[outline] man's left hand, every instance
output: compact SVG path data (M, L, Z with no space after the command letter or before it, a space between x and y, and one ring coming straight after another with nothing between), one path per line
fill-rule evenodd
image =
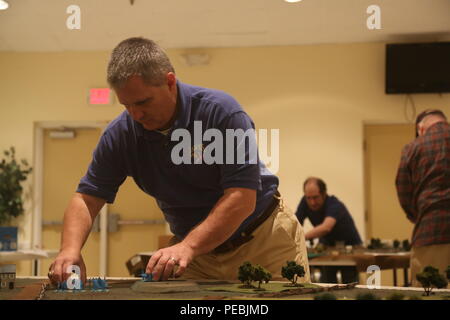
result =
M181 242L170 247L164 248L157 251L152 255L147 265L146 269L146 273L152 273L154 280L166 280L173 275L174 277L178 277L182 275L185 271L187 267L194 257L194 250L183 242ZM178 266L178 268L174 274L175 266Z

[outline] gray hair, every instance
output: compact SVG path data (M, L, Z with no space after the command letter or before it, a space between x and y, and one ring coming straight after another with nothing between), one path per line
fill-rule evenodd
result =
M116 46L112 52L107 71L107 81L112 88L119 88L127 81L129 77L134 75L141 76L144 82L149 85L158 86L163 84L166 78L167 73L171 72L175 73L174 69L168 57L162 48L153 41L140 37L133 37L122 41Z
M445 115L441 110L437 109L427 109L419 114L416 119L415 127L416 129L416 137L420 136L419 135L419 127L430 120L431 117L436 118L436 117L441 120L447 121L447 119Z

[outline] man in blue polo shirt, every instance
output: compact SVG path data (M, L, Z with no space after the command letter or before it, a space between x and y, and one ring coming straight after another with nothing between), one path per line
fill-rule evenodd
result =
M155 252L148 263L146 273L152 273L154 279L167 279L171 276L199 279L236 279L239 266L245 261L261 265L273 274L274 278L280 278L281 268L288 260L295 260L307 270L303 281L309 281L309 270L303 229L293 214L284 207L278 191L278 178L267 169L255 152L254 124L235 99L224 92L189 85L177 80L174 69L164 51L153 41L142 38L131 38L121 42L113 51L108 67L108 81L126 110L108 125L94 152L92 161L65 213L61 251L50 268L49 276L54 283L67 278L67 266L79 264L83 280L87 271L80 252L89 234L92 222L105 202L112 203L120 186L127 176L131 176L142 191L155 198L175 236L168 247Z
M306 233L306 240L312 240L319 237L319 242L327 246L335 246L337 242L341 242L347 245L361 245L362 242L353 220L345 205L334 196L328 196L326 184L322 179L315 177L308 177L303 184L304 195L301 200L295 214L302 225L307 217L315 228ZM328 267L322 269L321 282L337 283L336 272L340 269L342 276L344 283L357 281L357 275L355 267L342 267L340 268Z

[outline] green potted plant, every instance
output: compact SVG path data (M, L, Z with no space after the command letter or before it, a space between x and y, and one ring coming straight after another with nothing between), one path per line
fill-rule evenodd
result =
M32 169L28 164L26 160L23 159L18 162L15 157L15 148L10 146L10 149L4 151L4 157L0 163L0 251L12 251L17 250L17 227L11 226L10 224L12 219L19 216L24 213L23 202L23 188L21 183L26 180Z

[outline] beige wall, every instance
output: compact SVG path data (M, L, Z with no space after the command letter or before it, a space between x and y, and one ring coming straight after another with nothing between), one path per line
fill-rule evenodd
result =
M290 207L295 210L301 195L301 183L308 175L319 175L327 181L330 192L343 200L353 215L361 236L365 235L364 222L363 149L363 123L405 123L404 95L384 95L384 43L371 44L319 45L284 47L238 48L206 49L212 60L208 66L189 67L184 64L181 55L185 50L170 50L169 54L175 66L179 78L185 82L224 90L236 97L253 118L258 128L280 128L280 189ZM57 120L112 120L122 109L121 105L92 107L87 104L87 89L96 86L106 86L105 73L109 52L23 53L4 53L0 54L0 150L14 144L20 157L33 158L33 122ZM428 107L442 108L450 115L450 95L413 95L418 111ZM21 240L31 237L31 217L21 218Z
M399 161L399 151L406 144L411 141L411 137L414 133L414 124L389 124L387 125L366 125L364 129L365 133L366 149L365 155L366 159L366 169L365 173L366 183L365 187L366 195L366 205L368 220L366 226L366 235L370 238L380 238L386 240L392 240L397 239L401 241L406 239L410 240L414 226L407 218L398 200L395 183Z

